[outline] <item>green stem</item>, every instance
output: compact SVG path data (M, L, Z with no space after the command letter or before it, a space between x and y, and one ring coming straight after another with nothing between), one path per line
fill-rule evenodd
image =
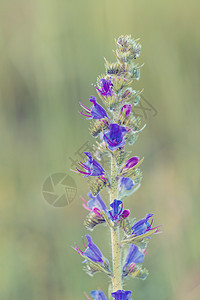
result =
M122 289L122 285L121 264L121 250L119 238L119 227L114 227L116 228L111 228L111 237L112 251L113 271L112 283L113 291L114 292ZM111 177L110 198L110 202L111 204L114 200L118 198L118 185L116 180L117 172L117 167L115 159L113 155L112 154L111 163Z

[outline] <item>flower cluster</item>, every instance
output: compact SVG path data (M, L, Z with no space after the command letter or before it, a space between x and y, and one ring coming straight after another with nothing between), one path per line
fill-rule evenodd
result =
M80 114L90 121L90 131L92 136L99 139L94 146L94 152L84 152L86 159L84 162L79 162L75 172L86 177L90 188L88 195L89 200L82 197L83 203L83 207L89 212L84 223L87 229L91 231L98 225L103 224L110 228L111 233L112 255L112 267L102 253L89 234L84 235L87 241L87 245L83 237L83 251L76 243L73 248L83 259L84 267L89 275L93 275L97 272L102 272L111 278L112 282L112 291L107 299L124 300L131 300L131 291L123 290L123 281L127 278L136 278L145 279L149 273L142 265L147 254L146 249L149 241L153 235L160 232L159 226L153 227L153 214L149 213L146 217L138 221L134 218L130 218L130 209L124 209L125 203L124 199L132 194L140 187L142 178L142 173L139 168L144 159L137 156L131 156L129 151L125 149L126 144L133 145L142 129L140 119L134 115L134 108L140 101L140 91L135 90L129 86L134 79L138 80L140 75L140 66L134 62L140 55L141 48L140 44L129 36L120 36L116 43L117 48L114 52L117 61L114 63L110 63L105 60L106 73L97 78L97 82L93 85L102 105L99 104L95 96L90 97L91 106L87 107L82 103L80 103L82 110ZM85 295L87 299L106 300L107 298L102 290L92 290L89 297L86 293ZM101 161L106 155L110 161L110 168L102 167ZM103 188L107 190L110 200L109 204L104 193L103 200L100 194ZM119 235L119 230L123 230L123 237L120 241ZM124 260L121 265L121 255L123 254Z

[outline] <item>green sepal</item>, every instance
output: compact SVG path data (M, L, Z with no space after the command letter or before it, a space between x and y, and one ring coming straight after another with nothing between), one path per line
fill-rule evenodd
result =
M142 265L140 264L136 264L135 269L134 267L133 271L128 274L128 277L135 278L143 280L145 280L149 274L149 272L146 268L142 268Z
M104 187L108 185L108 181L106 181L98 177L88 177L88 184L92 193L93 196L96 196Z
M104 211L100 211L100 212L107 224L110 228L114 228L115 226L116 225L112 222L113 221L109 219L107 215Z
M125 161L129 159L130 155L131 152L129 151L124 151L124 149L123 148L119 148L115 150L114 149L113 154L116 160L118 166L119 166Z
M99 120L91 120L89 129L90 133L93 137L97 137L102 130L104 130L108 128L109 122L108 124L108 119L106 118Z
M131 230L132 232L131 228L132 226L129 220L130 219L123 219L122 221L121 219L120 226L123 230L124 230L125 234L129 236L130 234L131 236Z
M95 212L90 212L86 217L86 219L84 221L84 225L88 230L92 231L96 225L101 224L106 222L105 218L102 215L101 217L94 213Z
M102 272L109 276L112 276L112 272L110 271L109 266L108 260L104 259L103 258L104 265L99 264L101 263L96 263L94 262L89 258L81 254L80 254L86 261L86 266L85 264L84 269L90 276L94 276L92 275L97 272Z
M143 243L147 237L149 237L154 234L157 230L158 229L152 229L154 230L150 230L146 233L138 236L133 234L134 235L130 235L121 241L121 243L122 245L127 244L131 244L140 245L141 241Z
M130 276L138 279L145 280L149 274L149 271L145 268L139 268L137 274L136 273L130 274Z
M105 60L106 61L105 65L106 71L108 75L113 75L122 76L122 74L125 78L128 71L128 65L126 64L122 64L118 62L114 63L110 63Z

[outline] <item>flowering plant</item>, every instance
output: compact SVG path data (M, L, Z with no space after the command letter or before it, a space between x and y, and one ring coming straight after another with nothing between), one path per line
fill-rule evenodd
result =
M102 272L111 278L112 283L108 297L108 299L124 300L130 299L132 292L123 290L123 281L130 277L133 278L145 279L148 274L147 269L141 266L147 253L146 249L151 236L159 232L159 226L153 228L153 214L147 214L146 217L138 221L130 218L130 211L124 208L124 199L136 191L140 186L142 178L142 174L139 167L143 160L136 156L132 156L125 148L126 144L133 145L142 129L140 119L134 115L134 107L139 103L141 91L135 90L130 86L134 79L138 80L140 76L140 66L134 62L140 56L141 46L137 40L131 39L131 36L120 36L116 42L117 49L114 51L117 61L114 63L110 63L105 60L106 73L97 78L97 82L94 86L103 106L99 104L94 96L91 96L90 101L93 105L89 108L80 102L83 111L79 112L90 121L90 132L92 136L99 139L94 146L94 153L84 152L87 158L85 162L80 162L78 167L73 171L87 177L90 189L88 194L89 200L82 198L83 202L83 207L89 212L84 223L87 229L92 231L98 224L105 224L110 230L111 234L112 256L112 264L106 259L100 250L92 240L90 235L86 233L87 246L83 238L83 251L76 243L74 248L84 259L85 268L88 274L93 276L97 272ZM87 299L103 300L107 299L104 293L100 290L92 290L89 297L86 293L85 295ZM106 171L101 165L101 161L106 154L110 159L110 170ZM100 197L100 193L103 188L107 189L110 200L110 205ZM120 229L123 233L123 237L119 236ZM122 261L122 253L124 258Z

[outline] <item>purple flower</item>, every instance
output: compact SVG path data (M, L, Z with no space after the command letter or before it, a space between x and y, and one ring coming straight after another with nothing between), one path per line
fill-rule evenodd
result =
M101 166L97 161L93 159L90 152L84 152L84 153L88 158L87 162L85 163L81 163L83 162L78 163L84 170L85 171L79 170L77 167L76 169L78 172L86 176L83 177L94 176L99 176L104 174L105 172L103 168Z
M131 104L126 104L124 105L123 106L121 110L120 115L120 117L123 113L124 111L125 114L125 119L128 118L131 112L132 106Z
M129 191L130 190L133 188L134 184L132 179L128 177L121 177L120 180L120 189L123 190Z
M119 147L123 147L125 145L125 141L123 138L124 134L127 132L126 128L117 124L110 124L109 127L109 131L106 132L103 137L104 140L107 144L108 148L112 151L118 149Z
M91 192L87 194L89 198L90 196L91 200L87 201L82 197L81 197L84 202L83 207L88 210L91 211L92 211L99 216L101 216L102 215L98 212L101 211L107 212L107 208L103 200L101 199L100 194L98 194L95 196L93 196Z
M87 248L83 239L83 244L85 248L85 250L84 252L80 250L76 243L76 248L73 249L75 250L82 256L88 258L94 262L103 264L103 256L101 252L97 246L92 242L92 239L90 235L86 234L85 236L88 242L88 244ZM87 262L87 259L86 260Z
M85 106L84 104L80 103L81 107L87 112L83 113L85 112L80 112L82 115L87 117L87 119L101 119L107 117L108 119L108 116L105 110L102 106L98 104L95 97L93 96L91 96L90 100L93 104L90 108L90 109Z
M160 230L157 228L161 226L159 226L152 228L153 218L152 219L150 223L149 220L154 214L147 214L146 217L138 221L133 225L131 229L133 230L132 233L133 234L137 236L144 234L149 231L152 230L156 229L158 230L154 233L156 233Z
M112 88L113 84L112 84L111 80L107 80L103 78L101 79L100 80L100 88L99 88L95 86L95 87L99 92L101 96L112 96L113 94Z
M133 244L132 244L128 246L130 247L129 248L125 261L124 269L125 268L129 265L134 264L133 267L134 269L135 264L140 263L142 263L144 260L145 254L139 250L137 246Z
M129 216L130 212L129 210L123 210L123 204L120 208L120 206L122 203L122 201L118 200L115 199L110 205L112 209L108 212L110 216L110 219L114 222L116 222L123 219L127 218Z
M130 291L119 290L113 293L111 293L111 296L116 300L131 300L130 295L131 297L132 292Z
M106 296L104 294L101 290L94 290L93 292L92 290L90 294L91 296L94 300L107 300Z
M123 167L122 170L125 171L132 168L136 165L137 165L138 161L139 163L139 159L136 155L136 157L133 157L128 160Z

